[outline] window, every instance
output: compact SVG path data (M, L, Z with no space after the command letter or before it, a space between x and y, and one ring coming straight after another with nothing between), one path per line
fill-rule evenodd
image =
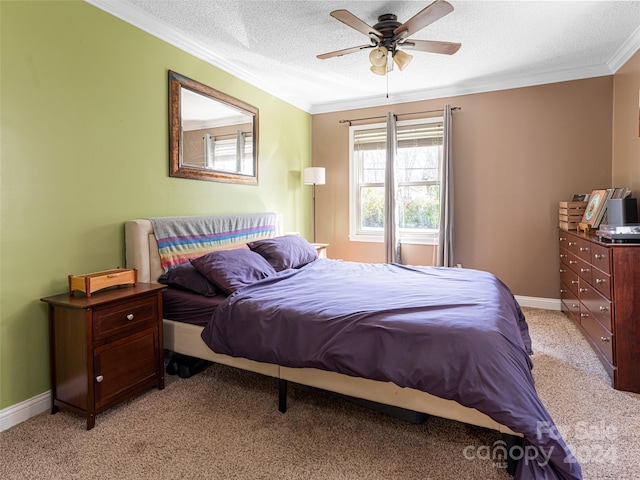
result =
M239 130L236 134L223 136L226 138L217 138L208 133L204 133L204 155L206 168L224 172L236 173L246 175L251 175L253 170L253 156L251 136L246 134Z
M396 169L398 213L401 240L405 243L416 243L433 244L438 235L440 211L440 169L443 147L443 118L435 118L397 122L397 144ZM386 149L386 124L350 126L350 240L382 242L384 227L384 192Z

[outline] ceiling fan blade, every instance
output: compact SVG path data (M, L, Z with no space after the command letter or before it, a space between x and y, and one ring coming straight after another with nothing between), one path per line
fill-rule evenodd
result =
M418 40L411 39L397 45L404 49L408 49L418 51L451 55L456 53L462 45L460 43L436 41Z
M367 44L369 45L363 45L340 50L327 53L318 55L317 56L318 59L325 59L344 55L357 52L361 50L375 47L375 45Z
M381 39L383 36L383 34L366 23L347 10L345 9L341 9L330 12L330 15L343 23L368 36L371 37L372 34Z
M414 34L425 27L446 15L450 13L454 10L453 6L444 0L436 0L415 15L403 24L398 27L394 30L394 39L407 37Z

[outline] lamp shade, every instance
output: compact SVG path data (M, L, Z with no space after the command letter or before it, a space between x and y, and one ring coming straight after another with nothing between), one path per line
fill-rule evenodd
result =
M397 50L394 55L393 58L394 63L398 66L401 71L410 63L413 57L405 52L400 50Z
M305 185L325 185L325 167L309 167L304 169L303 174L303 181Z
M381 67L386 65L387 61L388 50L383 45L372 50L369 55L369 60L373 66Z
M372 73L382 76L386 75L387 70L386 66L371 66L370 69Z

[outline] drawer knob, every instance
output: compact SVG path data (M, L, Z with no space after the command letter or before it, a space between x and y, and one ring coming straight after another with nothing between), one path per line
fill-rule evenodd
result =
M595 280L597 284L601 284L605 282L605 280L600 278L596 278L596 280Z
M104 379L105 378L101 375L97 375L99 376L96 376L96 382L101 383Z
M608 337L604 337L603 335L600 339L601 341L605 343L610 342L610 338Z
M132 320L134 319L134 315L131 313L126 316L127 320L131 321Z
M600 306L599 309L601 312L605 312L609 310L609 308L605 306Z

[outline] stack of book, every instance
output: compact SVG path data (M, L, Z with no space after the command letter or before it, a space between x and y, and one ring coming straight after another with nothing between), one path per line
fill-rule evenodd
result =
M587 205L587 201L561 201L559 204L559 228L565 230L577 230L579 224L582 220Z
M583 219L582 218L581 223L587 225L591 228L598 228L601 223L607 223L607 204L610 199L623 199L628 197L632 192L627 188L621 187L617 187L615 188L601 189L593 190L589 197Z

